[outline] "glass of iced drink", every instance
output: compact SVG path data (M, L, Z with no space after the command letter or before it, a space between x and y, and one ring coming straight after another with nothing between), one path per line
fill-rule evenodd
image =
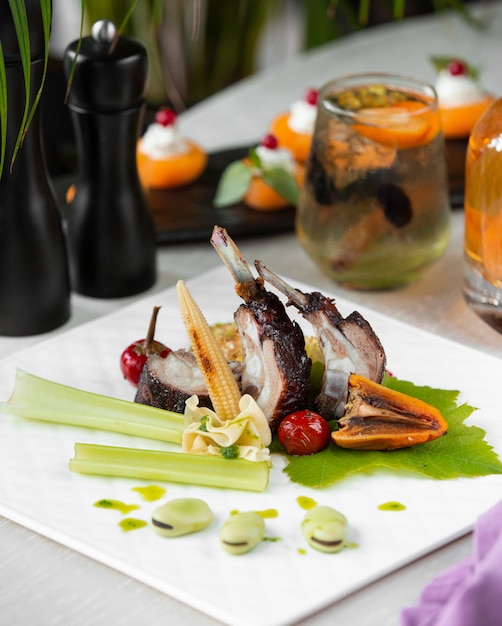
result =
M296 227L299 239L307 252L322 270L343 286L355 289L388 289L402 286L421 277L425 269L444 253L450 237L450 210L444 142L441 130L436 94L432 86L411 78L395 75L373 73L349 75L329 82L319 92L317 120L306 169L305 184L298 204Z
M479 120L470 135L466 161L465 203L464 207L465 229L464 252L465 258L464 277L464 295L469 306L498 331L502 333L502 99L498 99L492 106Z

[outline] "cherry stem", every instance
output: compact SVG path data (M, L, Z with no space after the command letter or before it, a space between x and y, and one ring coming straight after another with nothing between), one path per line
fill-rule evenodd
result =
M159 306L154 306L146 338L145 343L145 348L146 354L149 354L154 341L154 337L156 328L157 315L161 307Z

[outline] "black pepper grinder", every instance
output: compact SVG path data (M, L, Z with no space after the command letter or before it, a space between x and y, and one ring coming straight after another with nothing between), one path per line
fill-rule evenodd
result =
M75 60L73 80L70 89L68 101L76 137L78 167L74 198L69 204L67 216L70 263L73 286L76 292L92 297L109 298L130 296L148 289L156 280L156 256L154 227L145 196L139 181L136 162L136 146L143 106L148 66L146 50L141 43L126 37L119 37L115 47L116 27L108 20L103 20L93 25L91 36L83 38L78 51L78 41L70 43L65 53L64 68L68 80Z

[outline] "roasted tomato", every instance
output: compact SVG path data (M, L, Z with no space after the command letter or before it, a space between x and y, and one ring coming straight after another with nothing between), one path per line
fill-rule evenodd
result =
M320 415L309 410L304 410L290 414L281 421L277 433L280 442L288 454L297 456L310 455L318 452L325 448L330 440L330 429L325 419Z

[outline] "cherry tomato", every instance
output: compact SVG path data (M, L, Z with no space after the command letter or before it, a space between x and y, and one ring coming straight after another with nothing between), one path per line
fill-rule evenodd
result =
M318 452L326 447L330 439L331 432L326 420L321 416L309 410L303 410L291 414L285 417L280 423L277 434L280 442L288 454L297 456L310 455Z
M125 378L134 385L137 386L139 381L140 376L149 355L157 354L163 357L167 356L172 350L160 342L154 339L157 315L160 307L154 307L146 339L138 340L128 346L122 353L120 359L120 368Z

